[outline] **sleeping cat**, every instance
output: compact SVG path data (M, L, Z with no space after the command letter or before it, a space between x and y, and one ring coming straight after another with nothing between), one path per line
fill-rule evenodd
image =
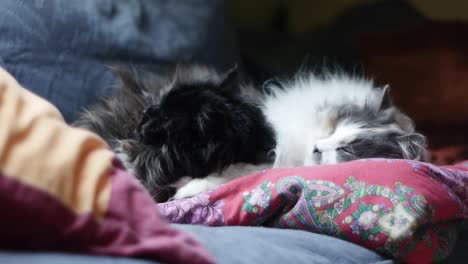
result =
M171 197L178 199L189 197L214 188L228 181L265 168L332 164L364 158L388 158L425 159L425 137L414 132L414 125L410 119L390 103L388 88L376 89L371 81L339 75L328 75L319 77L311 73L301 74L295 78L267 84L264 93L258 93L254 87L241 86L236 77L236 68L221 75L208 68L199 66L185 66L163 75L149 74L143 77L134 72L119 71L123 83L117 94L84 113L75 125L90 129L103 137L118 154L128 168L136 175L159 202L164 201Z
M253 167L257 164L272 163L272 157L268 153L275 145L272 131L259 107L239 90L236 67L225 73L219 73L209 68L201 66L179 66L171 67L164 73L139 72L120 67L115 70L121 81L116 93L83 113L73 125L91 130L99 135L113 148L128 170L140 180L158 202L165 201L174 195L175 187L185 175L195 179L205 177L211 173L220 173L231 164L245 164Z
M318 77L312 74L303 74L292 80L281 81L276 85L271 85L267 88L273 93L264 99L263 111L275 131L276 139L275 158L274 167L283 167L326 164L332 164L366 158L386 158L420 160L426 158L425 144L425 137L415 132L414 124L410 118L399 110L391 103L388 86L379 89L374 86L372 81L338 74L329 74L322 77Z

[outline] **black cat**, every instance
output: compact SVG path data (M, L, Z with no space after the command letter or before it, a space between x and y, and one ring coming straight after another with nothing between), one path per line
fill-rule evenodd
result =
M168 187L183 177L202 178L212 173L220 172L230 165L237 163L259 164L272 162L272 158L268 154L275 146L274 135L261 110L255 102L242 94L237 76L237 67L223 74L206 67L193 65L191 66L176 66L166 74L142 73L121 68L116 70L122 81L117 93L101 102L82 114L75 126L86 128L100 135L114 149L126 166L146 187L158 202L165 201L173 195L176 189Z

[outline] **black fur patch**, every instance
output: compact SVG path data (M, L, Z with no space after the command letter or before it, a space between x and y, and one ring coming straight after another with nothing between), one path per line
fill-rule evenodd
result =
M171 160L161 164L164 177L159 177L162 184L173 183L181 177L188 175L195 178L201 178L213 172L220 172L228 166L234 163L243 162L255 164L267 162L267 153L274 148L273 132L266 122L262 112L257 106L240 97L231 81L219 84L210 82L204 82L180 85L173 88L162 98L159 104L150 106L146 109L136 130L136 138L143 143L156 149L164 149Z
M231 164L240 162L256 164L272 161L268 154L275 144L272 130L267 123L261 109L241 96L235 69L220 75L211 70L194 66L179 67L170 78L166 79L155 76L142 76L126 71L121 71L123 87L116 96L109 98L83 116L76 124L97 132L116 149L122 148L137 176L159 202L167 200L173 194L173 190L167 186L185 176L200 178L214 172L220 172ZM124 142L123 147L117 142Z

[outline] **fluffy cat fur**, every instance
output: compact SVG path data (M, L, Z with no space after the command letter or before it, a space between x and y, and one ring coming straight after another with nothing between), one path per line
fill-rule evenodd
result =
M272 161L268 153L274 146L273 132L266 121L261 109L240 92L237 79L237 68L222 74L203 66L178 66L166 73L159 75L147 72L143 74L121 68L115 69L122 82L116 93L82 114L75 126L86 128L99 134L116 152L129 170L134 173L158 202L164 201L173 196L175 189L170 187L186 175L192 178L203 178L212 173L219 173L232 164L258 164Z
M381 88L375 87L372 81L360 78L353 78L347 75L329 74L319 77L313 74L302 74L291 80L279 82L266 86L272 93L264 99L263 111L275 131L276 141L274 167L283 167L331 164L366 158L382 158L426 160L426 144L425 137L415 132L414 124L410 118L395 107L390 99L388 86Z
M254 88L240 85L235 77L236 69L220 74L203 66L180 67L172 73L159 75L150 74L142 79L137 73L119 70L123 85L118 93L82 115L76 125L90 129L98 133L107 141L154 196L157 201L164 201L172 196L177 199L189 197L214 188L228 181L259 170L274 167L287 167L332 164L365 158L388 158L426 160L425 137L415 132L413 123L410 118L395 107L390 100L388 87L378 88L369 80L337 74L318 76L311 73L302 73L292 79L266 83L265 92L260 95Z

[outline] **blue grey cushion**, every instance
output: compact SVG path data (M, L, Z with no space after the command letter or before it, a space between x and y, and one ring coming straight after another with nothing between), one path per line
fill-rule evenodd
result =
M138 65L163 65L169 62L195 62L211 65L225 70L235 63L237 53L224 22L225 3L221 0L202 0L180 1L154 0L82 0L78 1L62 0L2 0L0 7L0 63L18 79L21 84L56 104L68 121L72 121L80 109L95 101L97 97L110 93L115 79L107 69L106 64L123 63Z
M230 264L270 263L319 264L353 264L372 263L389 264L393 262L367 249L343 240L323 235L297 230L289 230L255 227L209 227L189 225L174 225L175 227L188 232L204 244L215 257L219 263Z

